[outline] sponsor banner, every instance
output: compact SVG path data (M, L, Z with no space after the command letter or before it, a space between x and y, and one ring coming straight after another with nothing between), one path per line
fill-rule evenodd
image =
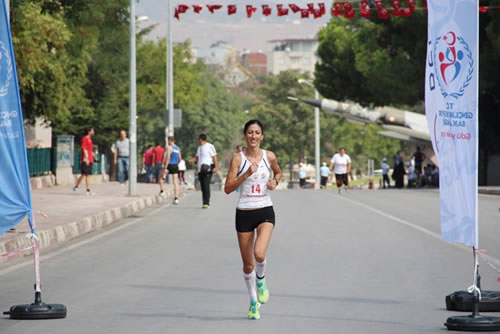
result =
M0 1L0 162L0 235L7 231L21 221L27 214L31 227L31 191L23 122L15 62L9 24L4 1Z
M434 150L438 158L440 175L441 236L443 241L464 243L465 245L478 247L477 190L478 174L478 12L478 0L428 0L428 35L425 90L425 99L426 115Z

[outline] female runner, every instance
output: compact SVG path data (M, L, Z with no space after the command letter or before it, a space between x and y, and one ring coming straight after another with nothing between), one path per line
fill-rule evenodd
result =
M236 211L236 227L240 251L243 263L243 274L250 298L250 305L248 313L248 319L260 319L259 309L260 304L266 303L270 297L265 278L266 254L275 223L275 216L269 191L275 189L282 176L281 170L274 153L260 149L260 144L264 137L264 128L259 120L251 120L244 125L244 135L248 146L241 152L233 153L225 185L225 191L228 195L240 187L240 195ZM271 179L271 169L274 175Z

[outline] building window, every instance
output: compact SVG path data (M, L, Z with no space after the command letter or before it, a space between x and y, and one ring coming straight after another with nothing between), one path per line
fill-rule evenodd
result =
M303 59L303 63L304 65L308 65L311 64L311 59L308 57L304 57Z
M292 63L295 64L300 64L300 59L302 58L298 57L292 57Z
M285 64L286 62L286 61L285 57L281 57L279 61L280 64Z

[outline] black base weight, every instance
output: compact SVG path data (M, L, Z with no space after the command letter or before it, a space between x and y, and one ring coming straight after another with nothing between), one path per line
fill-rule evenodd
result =
M474 295L466 291L457 291L446 296L446 309L454 311L472 311ZM490 291L483 290L481 293L481 299L479 302L479 312L500 312L500 291Z
M500 331L500 317L481 316L479 315L476 316L470 315L466 316L457 316L449 317L444 325L449 329L447 330L464 331L484 332L489 331Z
M9 315L11 319L30 320L45 319L56 319L65 318L67 314L67 309L65 305L59 304L46 304L42 302L41 296L41 292L35 292L35 302L31 304L17 305L11 307L9 311L5 312L4 311L4 315Z
M9 315L11 319L31 320L42 319L53 319L66 318L67 310L65 306L61 304L47 304L43 303L39 304L32 303L34 304L29 304L12 306L9 311L3 313Z

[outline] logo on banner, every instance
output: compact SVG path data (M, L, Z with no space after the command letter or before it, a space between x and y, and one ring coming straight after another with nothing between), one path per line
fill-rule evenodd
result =
M434 44L434 54L437 59L435 59L435 74L442 94L445 98L449 96L458 99L463 96L465 91L472 79L472 75L474 70L472 53L468 45L462 37L457 36L455 32L451 31L443 36L437 37Z
M12 61L9 53L4 43L0 40L0 96L5 96L8 94L8 90L12 77L13 72Z

